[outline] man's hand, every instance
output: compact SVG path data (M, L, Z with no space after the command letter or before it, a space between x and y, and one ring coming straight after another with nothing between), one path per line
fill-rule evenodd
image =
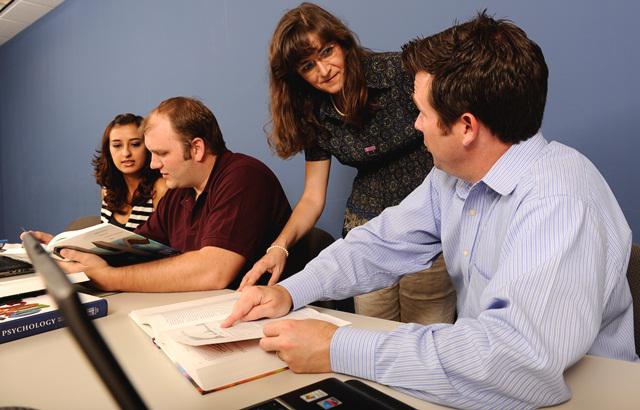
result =
M113 268L108 265L104 259L94 254L68 249L64 249L59 253L67 260L58 262L61 267L68 273L77 272L83 272L100 288L106 290L118 290L117 277Z
M325 373L331 371L330 362L330 344L337 327L329 322L311 319L306 320L284 320L266 324L263 329L265 337L260 340L260 346L266 351L275 351L282 360L286 362L291 370L296 373Z
M23 236L27 233L31 234L33 237L41 243L45 245L49 243L53 237L53 235L45 232L39 231L28 231L20 234L20 239L23 240Z
M270 271L271 275L268 284L270 286L276 284L282 273L286 262L286 255L281 249L273 249L272 251L267 253L259 260L252 267L245 275L242 280L238 290L242 291L245 287L253 285L260 279L263 274Z
M286 314L291 310L292 304L292 300L290 295L286 289L279 285L274 286L251 286L244 289L239 299L235 304L232 312L226 320L220 324L224 328L232 326L237 321L250 321L265 318L273 318L280 317Z

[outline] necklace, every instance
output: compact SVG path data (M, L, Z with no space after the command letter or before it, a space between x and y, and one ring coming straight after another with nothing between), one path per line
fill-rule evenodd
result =
M333 107L340 116L345 117L346 115L346 114L339 110L334 100L333 95L330 95L330 99L333 106Z

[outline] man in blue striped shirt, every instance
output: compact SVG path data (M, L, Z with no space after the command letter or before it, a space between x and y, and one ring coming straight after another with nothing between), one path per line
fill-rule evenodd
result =
M572 396L562 377L565 370L586 354L635 361L632 302L626 276L631 240L630 230L612 192L593 164L578 152L557 142L549 142L539 133L546 99L548 71L541 49L510 21L494 20L483 13L474 19L428 38L413 41L403 48L404 65L415 75L414 100L420 112L415 125L421 131L436 166L419 187L402 202L330 246L301 272L275 286L247 288L224 325L264 317L279 317L317 299L339 299L393 285L403 273L423 270L442 251L458 295L458 318L455 324L403 325L391 332L344 328L317 321L280 321L264 327L263 349L278 352L294 372L338 372L371 379L436 403L465 408L527 408L558 404Z

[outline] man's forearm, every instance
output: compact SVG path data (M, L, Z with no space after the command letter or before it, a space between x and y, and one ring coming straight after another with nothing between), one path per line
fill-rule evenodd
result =
M217 248L208 247L212 249L203 249L155 261L116 268L108 268L105 279L108 287L123 291L159 292L209 290L225 288L240 271L244 263L244 258L236 254L230 257L223 253L233 253Z

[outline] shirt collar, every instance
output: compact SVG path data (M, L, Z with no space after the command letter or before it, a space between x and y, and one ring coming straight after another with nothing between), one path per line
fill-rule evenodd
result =
M532 137L526 140L511 146L498 160L489 171L482 179L484 183L500 195L508 195L515 189L524 173L528 171L533 163L537 160L540 153L548 143L541 133L539 132Z
M216 160L207 180L207 182L204 189L198 197L198 201L202 201L207 195L212 189L211 187L213 183L214 185L215 176L219 171L223 167L222 164L227 161L232 152L228 150L226 150L219 154L218 153ZM195 191L193 188L189 188L185 191L187 192L181 202L182 206L191 206L190 203L194 202L195 196Z
M223 164L227 162L228 159L232 152L226 149L221 153L217 154L215 163L208 178L205 188L201 194L201 196L206 193L211 191L211 187L214 183L216 174L218 173L220 169L224 168Z

